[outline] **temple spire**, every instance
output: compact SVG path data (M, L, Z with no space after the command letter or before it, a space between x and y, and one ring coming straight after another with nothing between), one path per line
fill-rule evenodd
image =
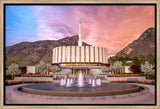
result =
M81 28L81 19L79 19L79 37L78 46L82 46L81 33L82 35Z

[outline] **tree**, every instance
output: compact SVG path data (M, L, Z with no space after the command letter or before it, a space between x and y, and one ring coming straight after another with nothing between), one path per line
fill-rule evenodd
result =
M53 73L58 72L60 72L61 69L56 65L54 65L51 69L51 70Z
M122 68L122 62L121 61L117 61L113 64L112 68L116 71L117 74L117 70L119 74L120 72L120 71Z
M47 74L50 74L48 73L52 71L52 65L48 63L46 65L46 70Z
M114 69L112 64L110 64L109 69L111 72L111 73L114 72Z
M126 61L131 61L132 59L128 57L114 56L112 58L111 56L108 60L109 63L112 64L117 61L121 61L122 63L122 65L130 65L130 63L126 63Z
M144 55L140 55L139 58L140 63L143 64L145 63L145 56Z
M110 71L110 67L103 66L101 69L101 72L106 72Z
M146 60L144 64L141 64L141 71L147 74L147 77L149 81L149 74L154 73L154 65L151 64L147 61Z
M12 75L12 81L14 79L14 75L17 74L18 74L22 71L19 70L18 64L14 63L12 63L8 68L8 70L6 72Z
M7 58L6 61L6 68L8 68L8 66L9 66L13 63L17 64L19 62L13 57L9 57L11 58Z
M141 72L140 67L140 66L135 65L131 65L129 68L130 71L136 73L140 73Z
M151 54L153 53L148 52L150 53L147 53L146 57L145 55L145 60L152 64L153 66L155 63L155 57Z
M53 66L51 64L47 63L46 65L44 61L40 61L36 66L36 72L40 73L42 75L46 73L49 74L49 72L55 72L53 73L58 72L61 70L57 65Z
M36 71L41 74L41 75L45 73L46 69L46 63L45 65L44 61L40 61L36 66Z
M133 59L133 61L132 65L140 65L140 62L137 56L136 55Z

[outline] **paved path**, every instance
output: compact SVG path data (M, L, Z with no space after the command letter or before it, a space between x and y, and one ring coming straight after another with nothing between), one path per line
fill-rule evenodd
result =
M154 104L155 98L155 86L152 85L148 85L138 84L139 85L148 87L150 89L150 93L145 94L140 96L131 97L127 98L118 98L114 99L114 98L99 97L90 98L92 97L80 98L76 97L74 98L64 97L60 97L44 98L37 96L39 97L34 97L23 95L18 95L13 93L12 90L15 87L24 85L25 84L22 84L18 85L6 86L6 104L38 104ZM27 85L26 83L25 85Z

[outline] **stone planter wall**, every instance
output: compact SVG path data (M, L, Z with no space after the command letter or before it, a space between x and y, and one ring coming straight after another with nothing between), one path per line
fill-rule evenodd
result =
M133 77L129 76L131 77L107 77L105 78L109 81L113 81L126 80L130 78L133 79L134 78L138 80L145 80L146 79L145 76L137 76Z
M52 81L53 79L53 77L15 77L14 80L17 81Z

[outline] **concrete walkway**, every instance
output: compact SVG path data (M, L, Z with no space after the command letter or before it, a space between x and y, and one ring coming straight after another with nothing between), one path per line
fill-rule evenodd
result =
M150 92L146 94L141 95L132 97L120 98L116 98L98 97L52 97L48 97L44 95L36 95L36 96L33 94L21 95L13 93L12 89L18 86L26 85L28 84L22 84L18 85L6 86L6 104L154 104L155 102L155 86L151 85L135 84L137 85L139 85L144 86L149 88ZM132 83L134 84L136 83Z

